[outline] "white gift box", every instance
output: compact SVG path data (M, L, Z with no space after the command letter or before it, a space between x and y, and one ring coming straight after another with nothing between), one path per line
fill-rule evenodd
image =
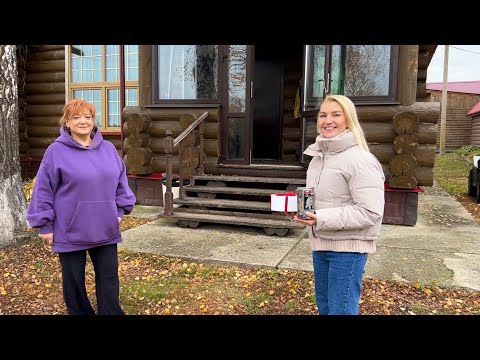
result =
M297 197L295 191L290 193L278 194L271 194L271 210L273 211L286 212L284 211L291 212L297 212Z

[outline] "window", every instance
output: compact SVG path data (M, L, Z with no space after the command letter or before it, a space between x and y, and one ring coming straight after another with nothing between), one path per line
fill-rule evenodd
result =
M398 50L398 45L306 45L305 67L304 110L313 110L318 109L318 105L326 94L342 94L348 96L357 104L380 104L395 103L397 94Z
M120 132L121 119L120 98L120 45L72 45L68 47L69 65L69 99L76 98L82 98L94 104L96 108L96 126L103 131ZM138 45L125 45L124 49L125 63L125 85L126 89L125 100L125 106L136 106L138 102Z
M154 47L154 61L156 65L155 84L155 102L157 103L187 100L189 103L194 102L213 102L218 100L218 45L159 45Z

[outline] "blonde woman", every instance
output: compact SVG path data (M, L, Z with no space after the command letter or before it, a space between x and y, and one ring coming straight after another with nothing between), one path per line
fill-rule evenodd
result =
M328 95L322 103L317 118L318 135L315 143L309 146L303 153L312 157L307 172L306 186L315 188L315 211L306 213L311 219L303 220L294 215L294 221L307 225L312 253L317 307L320 314L358 314L363 276L368 254L376 251L376 241L379 237L384 208L384 174L380 163L370 152L359 122L355 106L348 97L340 95Z

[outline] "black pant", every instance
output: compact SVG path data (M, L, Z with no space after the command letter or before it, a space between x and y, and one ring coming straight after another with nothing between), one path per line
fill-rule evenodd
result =
M119 298L118 257L117 248L117 244L111 244L78 251L59 253L59 255L62 271L64 299L69 315L89 315L96 314L88 298L86 290L85 281L86 251L88 251L90 257L94 268L95 276L97 307L99 315L125 315L120 305Z

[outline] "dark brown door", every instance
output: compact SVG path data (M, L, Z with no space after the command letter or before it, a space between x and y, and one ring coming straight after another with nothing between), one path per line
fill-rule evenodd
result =
M252 135L252 162L257 163L279 160L281 159L281 139L283 84L283 64L272 60L260 58L256 56L254 64L253 79L253 89L252 104L253 108Z

